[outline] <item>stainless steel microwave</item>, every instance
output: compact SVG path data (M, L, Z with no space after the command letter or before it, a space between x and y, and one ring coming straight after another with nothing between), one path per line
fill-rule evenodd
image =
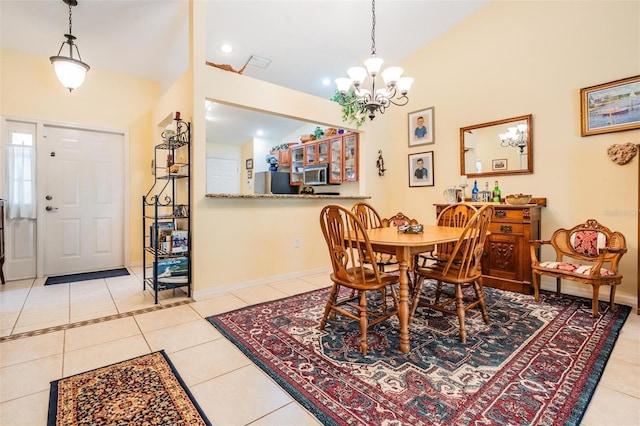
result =
M315 166L305 167L303 171L303 181L305 185L326 185L328 182L328 165L319 165Z

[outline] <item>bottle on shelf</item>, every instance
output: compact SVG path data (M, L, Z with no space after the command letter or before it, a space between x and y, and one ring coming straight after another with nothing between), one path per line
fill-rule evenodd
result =
M474 185L471 192L471 200L472 202L476 202L479 201L478 198L478 194L479 190L477 184L477 180L475 180L474 183Z
M497 179L495 182L495 186L493 190L493 197L492 201L495 202L500 202L501 200L501 191L498 184L498 183Z

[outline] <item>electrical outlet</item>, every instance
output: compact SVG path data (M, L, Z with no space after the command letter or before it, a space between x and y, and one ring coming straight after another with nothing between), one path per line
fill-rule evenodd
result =
M296 237L294 241L294 248L300 248L301 244L301 238L297 237Z

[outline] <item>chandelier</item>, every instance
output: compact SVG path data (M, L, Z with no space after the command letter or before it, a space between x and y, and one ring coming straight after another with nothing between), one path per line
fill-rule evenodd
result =
M51 62L54 66L56 74L59 80L70 92L79 87L84 82L87 72L90 68L86 63L82 62L78 48L74 41L76 37L72 35L72 6L77 6L77 0L61 0L69 6L69 33L64 35L66 39L62 44L57 55L50 57ZM69 56L61 56L61 53L66 44L69 48ZM78 59L74 59L74 47L77 54Z
M343 106L356 104L368 111L369 118L373 120L377 111L383 114L389 105L405 106L408 102L407 94L414 80L410 77L402 77L403 69L399 67L390 67L380 72L386 87L376 90L376 79L384 60L376 55L375 36L375 0L372 0L372 27L371 36L372 42L371 53L368 59L364 61L365 67L352 67L347 70L348 78L339 78L335 80L339 94L337 101ZM370 89L362 88L368 75L370 79Z
M507 130L507 132L499 134L500 142L501 147L516 147L520 149L520 154L524 153L524 150L527 144L527 124L518 124L517 126L509 127Z

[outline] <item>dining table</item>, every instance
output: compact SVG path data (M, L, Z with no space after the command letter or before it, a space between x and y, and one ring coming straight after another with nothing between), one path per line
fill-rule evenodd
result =
M399 298L398 315L400 326L400 350L404 353L410 352L409 329L409 305L410 293L408 272L412 257L416 254L432 250L436 244L455 242L459 240L465 228L431 225L424 225L421 233L402 233L395 227L374 228L366 230L367 235L374 251L396 255L399 268Z

